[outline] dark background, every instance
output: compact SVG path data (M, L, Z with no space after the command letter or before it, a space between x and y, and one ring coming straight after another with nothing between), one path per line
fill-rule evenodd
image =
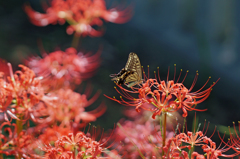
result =
M95 92L100 89L102 93L111 96L119 96L114 89L114 84L110 79L109 74L118 73L120 69L124 67L130 52L134 52L138 54L142 64L145 68L149 64L153 78L153 71L159 65L161 77L165 80L168 68L170 65L170 79L173 78L173 65L177 63L177 75L181 69L190 71L185 83L189 89L195 75L195 71L199 70L199 77L194 90L198 90L207 80L210 75L212 78L207 86L221 77L219 82L215 85L209 98L205 101L196 107L200 109L208 108L207 112L198 112L199 121L202 122L206 119L211 122L210 132L214 125L219 125L232 126L232 121L237 122L240 118L239 114L240 110L239 98L240 80L240 58L239 54L240 50L240 34L239 30L240 26L240 1L236 0L173 0L169 1L161 0L137 0L130 3L134 5L134 14L131 20L124 24L105 23L104 27L106 31L102 37L96 38L85 37L80 39L78 51L90 52L94 53L102 46L101 65L96 74L90 79L82 84L83 86L90 82L93 87ZM23 4L27 2L37 11L42 11L40 1L36 0L22 1L24 0L11 0L5 1L1 0L0 5L0 57L16 65L23 62L30 55L36 55L41 53L37 41L42 41L44 48L48 53L58 49L64 50L70 46L73 38L72 34L67 36L66 31L67 24L63 25L49 25L45 27L37 27L30 23L27 16L23 10ZM96 124L106 128L112 128L114 124L122 117L121 112L124 107L108 99L101 95L95 104L95 108L100 102L105 101L108 109L104 116L100 117ZM188 117L191 122L194 115L193 111ZM107 3L112 6L113 2L108 0Z

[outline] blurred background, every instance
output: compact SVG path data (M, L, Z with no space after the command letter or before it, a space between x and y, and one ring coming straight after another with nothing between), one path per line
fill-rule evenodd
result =
M199 72L199 77L194 90L201 88L210 76L212 77L206 88L219 78L221 80L214 86L210 97L205 101L196 107L202 109L207 108L208 110L204 112L198 112L199 122L204 122L205 119L210 122L212 126L219 125L232 126L232 121L237 122L240 118L240 105L238 101L240 95L239 91L240 87L240 44L240 15L240 1L234 0L173 0L169 1L159 0L137 0L129 2L123 0L118 3L133 4L134 15L131 20L124 24L104 23L105 33L102 37L93 38L89 37L80 38L78 50L85 52L92 52L94 55L102 46L101 65L94 76L90 79L82 83L83 88L88 82L93 86L94 92L101 90L102 94L93 107L104 101L108 108L107 112L94 124L99 125L105 128L112 128L114 123L117 123L123 116L121 113L124 107L119 104L104 97L103 94L110 96L119 96L117 92L113 88L115 84L111 80L109 74L117 73L124 67L130 52L137 53L144 67L150 66L150 76L154 77L153 71L159 66L162 79L166 79L168 68L170 66L170 79L173 78L174 69L173 65L177 64L177 76L181 68L184 72L189 70L188 76L184 84L189 88L194 78L197 69ZM45 27L41 27L35 26L29 22L27 15L23 12L23 5L28 2L36 11L43 12L40 0L9 0L0 2L0 57L10 62L15 66L25 61L28 56L36 56L41 54L41 47L38 42L41 41L45 51L49 53L59 49L64 50L70 46L74 36L65 34L67 25L49 25ZM114 0L106 0L107 5L110 7ZM191 112L188 118L192 121L195 112Z

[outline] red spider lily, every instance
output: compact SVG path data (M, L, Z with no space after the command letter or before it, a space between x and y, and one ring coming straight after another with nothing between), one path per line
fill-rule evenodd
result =
M32 144L32 136L27 134L26 131L21 131L18 135L17 130L18 129L16 124L8 122L5 122L1 124L0 129L0 154L10 155L19 156L25 156L27 159L28 154L31 153L29 150L26 150L28 146Z
M170 157L176 157L178 156L183 159L194 159L219 159L217 158L221 156L224 157L231 158L236 156L236 154L226 155L227 152L232 149L231 148L228 143L221 142L219 146L217 147L215 141L214 143L211 139L215 131L213 133L210 137L207 137L206 134L209 124L207 127L204 134L205 123L202 131L196 131L192 132L188 131L187 133L183 132L176 135L169 140L167 144L164 148L165 154L164 158L165 157L169 158ZM203 155L196 152L194 150L195 147L200 147L205 154ZM191 153L186 153L187 148ZM221 145L224 144L223 146Z
M108 142L109 138L105 139L102 136L99 142L95 140L96 136L95 132L96 131L94 128L92 137L84 133L80 131L78 131L74 136L74 133L68 133L67 135L63 135L59 134L58 136L59 136L54 142L53 140L53 144L45 144L39 148L43 151L45 152L44 157L47 158L64 158L68 159L77 158L88 158L95 159L106 158L104 154L103 153L107 153L111 152L106 149L110 148L106 146L107 142ZM49 135L46 131L44 135L44 136ZM112 157L107 157L110 158Z
M8 116L7 118L7 114L11 116L12 118L17 119L19 118L13 113L12 114L11 108L8 106L12 103L13 97L11 92L6 90L3 88L1 88L0 93L0 98L1 96L0 103L0 112L3 113L4 113L4 120L9 121ZM3 86L6 84L6 81L5 81L1 79L0 82L1 84L0 85Z
M221 141L232 148L235 152L232 156L239 156L240 154L240 136L238 134L240 131L240 120L238 123L238 131L235 125L235 122L233 122L233 124L234 132L232 132L229 126L229 131L230 135L229 139L227 143L224 140L224 136L223 138L219 136ZM228 155L227 155L224 157L228 157Z
M22 157L27 159L34 158L42 158L53 159L57 158L61 159L65 158L68 159L88 157L94 159L98 159L103 158L100 156L107 156L107 154L113 155L106 145L109 140L111 136L110 137L106 137L102 134L99 142L95 140L98 134L96 128L93 128L92 137L91 137L89 132L86 134L80 131L76 132L75 136L70 129L55 126L52 128L48 128L42 131L40 135L35 134L40 134L38 129L33 129L37 132L34 134L28 135L27 131L23 131L17 134L17 128L16 124L12 124L9 122L5 122L0 126L0 130L4 130L0 134L0 154L11 155L18 157ZM36 135L36 138L34 137Z
M42 85L46 87L46 89L57 89L63 87L67 87L72 86L75 84L80 84L82 80L91 77L93 73L99 66L99 58L100 52L92 56L88 54L84 55L81 52L77 53L77 50L73 48L69 48L64 51L56 51L51 53L47 55L47 54L43 55L44 57L45 58L34 57L30 59L26 62L29 67L38 75L36 76L41 76L43 77L42 81Z
M38 107L40 111L40 115L36 110L34 115L38 118L37 123L41 123L45 125L48 125L56 122L61 123L61 126L66 127L64 126L70 127L74 123L79 124L80 122L84 125L89 122L94 121L99 117L106 111L106 107L102 104L96 109L92 111L87 112L86 113L85 108L92 104L98 97L99 95L98 93L93 96L91 100L87 100L87 95L74 92L70 89L58 89L60 90L50 93L48 93L43 100L44 101L40 103L35 107ZM45 107L48 107L45 109L41 109ZM44 114L44 117L40 116Z
M49 150L49 152L58 154L59 151L60 153L62 149L54 147L56 141L61 137L65 135L67 135L72 131L68 128L61 127L54 125L55 126L44 128L41 127L43 126L36 126L27 130L27 131L30 135L31 133L34 140L31 144L31 145L26 148L26 151L30 151L31 153L27 155L35 156L33 157L35 158L43 158L43 152L46 148L47 149L46 154ZM62 156L64 156L63 154ZM51 158L50 156L49 158ZM57 151L54 151L55 150Z
M70 132L69 128L65 127L60 127L55 125L52 127L48 127L44 129L43 128L43 132L40 131L41 134L38 136L38 140L42 141L39 143L47 144L45 145L50 144L54 145L53 143L59 138L64 135L68 135L69 131ZM40 132L35 130L37 129L34 130L36 134L37 136L39 133ZM37 130L39 130L38 128Z
M158 126L154 127L153 121L145 121L147 122L141 124L136 121L123 121L120 128L116 128L117 141L121 141L121 145L117 145L117 149L122 152L125 158L129 158L136 159L142 157L150 158L154 156L160 156L162 144L161 135L160 131L156 130L160 128ZM172 137L174 133L172 132L167 132L167 140L171 138Z
M119 11L115 7L107 11L106 5L104 0L51 0L51 7L48 7L45 14L34 11L29 5L25 5L25 10L31 21L34 25L41 26L45 26L51 24L56 24L58 21L60 24L64 24L66 20L70 25L67 29L67 34L73 34L75 31L77 36L101 36L104 32L101 30L96 30L91 26L97 26L99 27L103 25L103 20L115 23L124 23L131 18L131 8L129 7L124 10Z
M181 150L187 147L186 146L182 146L181 143L181 141L179 141L179 138L171 138L173 139L169 139L166 145L166 146L163 147L163 149L165 153L162 157L163 158L169 158L184 159L189 159L188 154L185 150Z
M136 159L139 158L149 158L160 157L162 144L162 140L161 131L159 131L160 127L158 124L159 120L159 118L155 120L151 118L151 115L149 111L142 111L138 114L134 109L130 109L125 112L125 113L132 120L123 120L125 119L120 120L119 125L114 132L114 134L116 137L115 143L121 143L115 145L117 150L126 158ZM175 133L171 131L167 131L166 140L170 139L174 134Z
M154 112L152 116L154 119L156 115L160 115L163 112L173 112L179 110L177 109L182 109L183 113L182 117L186 117L188 115L187 111L205 111L206 109L202 110L196 109L196 105L204 101L209 96L213 86L217 83L215 81L210 87L203 91L202 90L206 85L208 83L209 79L207 81L200 89L194 92L191 92L197 81L198 73L196 75L193 82L191 87L188 90L183 84L187 74L186 74L182 82L179 82L180 74L177 81L175 83L175 73L173 80L169 80L165 81L161 80L158 71L158 79L155 74L155 79L149 78L148 79L144 73L145 79L142 84L130 88L130 90L123 87L119 85L116 85L121 89L119 90L115 87L116 91L121 95L119 100L114 97L112 98L105 95L107 97L123 105L136 107L136 111L139 111L139 108ZM144 103L152 104L152 106L145 107ZM137 94L138 96L137 98L132 96L131 94Z
M6 113L15 119L22 119L26 120L30 118L34 119L33 115L32 117L33 109L34 105L38 103L43 97L44 96L43 89L40 83L40 79L36 78L34 72L30 69L25 66L21 65L18 66L23 70L19 71L16 71L13 75L12 69L10 64L9 63L10 73L10 78L9 76L7 81L2 79L0 80L1 98L2 96L0 103L1 101L0 112ZM8 120L6 114L5 115L5 120Z

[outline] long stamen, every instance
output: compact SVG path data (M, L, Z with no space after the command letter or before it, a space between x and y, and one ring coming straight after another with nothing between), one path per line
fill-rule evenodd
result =
M199 73L198 75L198 71L196 71L196 74L192 84L189 90L189 92L192 90L195 85L196 84Z
M182 70L181 68L177 81L176 82L177 84L181 76Z
M147 65L148 69L148 80L149 78L149 65Z
M183 83L185 80L189 71L187 70L184 78L181 83Z
M158 73L158 78L159 82L161 82L159 70L159 67L157 67Z
M176 69L176 64L174 64L174 76L173 81L175 81Z
M168 81L169 81L168 78L169 80L169 75L170 67L168 67L167 80Z

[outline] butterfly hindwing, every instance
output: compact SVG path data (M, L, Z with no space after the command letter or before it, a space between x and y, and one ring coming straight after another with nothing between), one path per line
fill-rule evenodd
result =
M122 76L126 71L124 68L117 74L111 74L110 77L113 77L112 80L116 80L116 78L118 78Z

